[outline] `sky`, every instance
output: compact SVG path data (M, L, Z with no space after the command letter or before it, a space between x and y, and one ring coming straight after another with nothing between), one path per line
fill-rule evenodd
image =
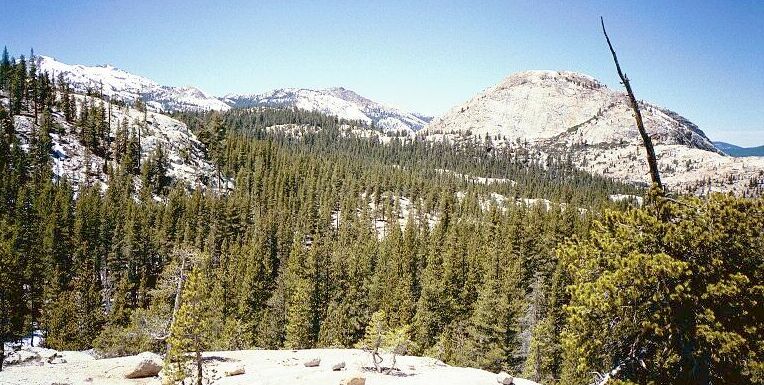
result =
M70 64L111 64L169 86L195 86L218 97L228 93L257 93L281 87L323 88L341 85L369 98L407 110L436 116L463 102L512 73L532 69L571 70L591 75L613 88L621 87L598 21L602 15L623 67L638 98L676 111L698 125L711 138L745 146L764 145L764 0L708 1L394 1L290 1L123 1L38 1L0 0L0 41L14 54L27 54L31 49Z

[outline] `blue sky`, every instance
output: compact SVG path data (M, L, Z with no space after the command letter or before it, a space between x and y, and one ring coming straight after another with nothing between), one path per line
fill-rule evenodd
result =
M2 1L0 44L6 44L12 53L27 53L30 48L68 63L95 64L109 63L168 85L194 85L216 96L231 92L259 92L282 87L318 88L343 85L365 96L410 110L437 116L513 72L530 69L563 69L588 73L614 88L620 86L599 27L598 16L603 15L625 71L632 81L637 97L675 110L700 126L711 138L748 146L764 144L764 1L465 1L206 1Z

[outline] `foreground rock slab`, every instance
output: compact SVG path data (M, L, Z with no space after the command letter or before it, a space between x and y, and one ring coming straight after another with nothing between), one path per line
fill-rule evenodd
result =
M387 375L364 369L373 366L369 353L356 349L315 349L311 350L253 350L204 352L204 385L339 385L343 383L350 385L484 385L496 384L497 375L484 370L444 365L433 358L400 355L397 359L395 375ZM54 383L77 385L162 385L163 377L157 376L134 379L128 379L123 375L143 360L138 356L98 359L84 352L59 351L59 355L68 362L54 365L40 360L41 365L12 365L0 372L0 385L50 385ZM225 372L238 363L246 369L244 373L225 377ZM512 385L538 385L533 382L515 377ZM320 367L305 367L304 363L317 358L321 359ZM345 368L334 372L331 367L340 362L345 362Z

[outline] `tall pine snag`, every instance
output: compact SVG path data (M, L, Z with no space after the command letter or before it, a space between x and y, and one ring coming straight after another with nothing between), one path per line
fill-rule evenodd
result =
M652 141L644 126L643 120L638 103L635 97L628 78L622 71L615 51L606 31L604 24L604 20L601 16L601 26L614 61L619 76L627 92L630 104L634 112L636 123L645 147L652 182L662 193L663 187L660 178L656 157Z

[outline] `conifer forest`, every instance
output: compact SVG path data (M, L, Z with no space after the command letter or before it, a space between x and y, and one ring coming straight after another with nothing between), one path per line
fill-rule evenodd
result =
M380 348L406 355L432 357L448 365L508 373L543 384L682 384L762 384L764 378L764 200L753 188L747 197L718 193L701 196L667 192L575 168L573 149L537 156L532 147L492 145L490 137L454 142L355 134L377 130L374 124L291 107L250 107L216 111L177 111L167 115L188 127L200 144L198 154L181 149L178 156L161 146L145 151L151 106L141 99L127 101L107 96L102 89L76 90L66 78L37 68L35 55L12 55L6 50L0 63L0 332L4 347L34 334L44 338L44 347L61 351L92 351L102 358L129 356L148 351L164 356L166 379L178 381L202 375L201 352L257 349ZM54 172L59 139L67 137L82 144L87 162L81 178L74 180ZM190 182L169 175L176 158L193 163L198 155L215 170ZM89 159L104 159L94 170Z

